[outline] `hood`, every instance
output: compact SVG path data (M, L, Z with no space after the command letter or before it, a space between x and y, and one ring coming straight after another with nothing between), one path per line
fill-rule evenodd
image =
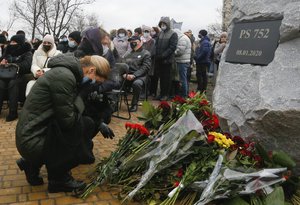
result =
M167 30L170 30L171 26L171 22L169 17L161 17L161 18L158 25L160 26L158 27L161 27L161 23L165 23L167 26Z
M7 46L5 52L4 56L10 56L17 57L22 55L28 52L31 52L32 48L31 44L27 43L29 42L24 42L26 43L20 45L16 48L13 47L9 45Z
M210 38L208 36L204 36L201 38L201 42L205 40L210 41Z
M64 67L68 69L73 73L75 77L77 82L81 82L83 77L83 73L80 64L79 59L75 57L75 56L71 54L67 54L63 55L64 54L60 54L56 56L55 56L49 60L48 67L53 69L61 67Z
M173 29L173 31L177 33L178 37L179 38L180 38L185 35L183 32L178 29Z

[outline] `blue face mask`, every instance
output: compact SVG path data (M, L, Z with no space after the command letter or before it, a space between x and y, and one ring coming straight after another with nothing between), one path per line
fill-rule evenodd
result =
M76 42L72 41L68 41L68 46L71 48L75 48L77 46Z
M94 79L92 80L86 76L84 76L82 80L81 84L85 84L87 82L91 80L90 84L92 84L96 83L96 80Z

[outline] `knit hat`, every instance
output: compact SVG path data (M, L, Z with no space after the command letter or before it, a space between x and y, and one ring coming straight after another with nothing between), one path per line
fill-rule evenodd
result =
M54 44L54 37L48 34L44 36L43 41L44 42L50 42L53 46Z
M15 41L17 44L22 45L25 43L25 36L21 34L17 34L17 35L12 36L10 40L11 41Z
M75 32L71 32L68 37L74 39L77 44L80 44L81 40L81 33L78 31L73 31Z
M203 36L205 36L209 33L205 30L200 30L199 33L200 34Z
M137 40L141 41L140 37L138 36L132 35L134 36L132 36L127 40L130 41L128 42Z
M144 25L143 24L142 29L143 33L145 31L149 31L149 32L153 29L151 27Z
M0 44L4 44L8 41L6 41L6 37L2 34L0 34Z

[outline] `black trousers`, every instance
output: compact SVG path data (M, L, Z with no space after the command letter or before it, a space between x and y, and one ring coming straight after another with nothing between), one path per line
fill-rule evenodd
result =
M76 124L72 130L68 131L62 131L57 122L53 121L49 124L48 129L48 134L47 139L45 143L45 148L44 163L46 166L49 180L63 180L67 176L69 171L73 168L81 164L93 163L95 159L92 151L93 147L93 141L95 126L93 120L89 117L81 117Z
M0 82L0 111L2 108L3 103L6 93L8 96L9 108L9 112L11 113L15 113L17 112L18 102L18 91L17 80L13 79L14 80L5 80L1 79Z
M197 85L198 83L197 88L197 90L201 92L202 92L206 91L207 87L207 73L209 66L209 65L202 64L198 64L196 65L196 69Z
M170 95L171 85L172 80L171 77L172 64L166 64L159 62L157 62L156 65L159 73L160 85L160 95L161 97L165 96L169 96Z

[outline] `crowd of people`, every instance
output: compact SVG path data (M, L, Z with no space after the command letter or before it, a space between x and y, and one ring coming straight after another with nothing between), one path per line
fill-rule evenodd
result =
M40 167L45 164L48 172L48 192L72 191L84 187L84 183L76 180L71 175L70 170L80 164L89 164L94 162L95 158L92 151L93 147L92 140L100 131L105 138L113 138L114 134L108 125L113 111L108 100L107 92L120 87L120 83L109 78L112 71L118 69L118 64L123 63L128 64L128 69L122 76L127 88L131 89L133 97L131 101L130 112L138 111L138 101L149 95L156 100L168 100L177 95L188 97L192 69L196 63L197 90L205 93L207 86L207 79L218 67L218 62L226 43L227 33L222 34L220 40L211 43L206 30L200 30L198 36L200 40L196 42L191 30L184 32L178 29L173 29L169 17L161 17L157 27L143 26L137 28L133 31L123 28L113 30L109 33L102 28L89 28L83 31L73 31L68 36L62 35L59 39L47 33L42 39L27 40L24 32L20 30L8 40L8 33L3 31L0 37L0 66L15 64L20 68L17 78L11 79L0 79L0 113L5 99L7 99L9 111L5 121L13 121L19 117L16 129L16 142L18 150L22 157L17 162L20 169L25 171L26 179L30 185L40 185L44 183L39 174ZM23 106L20 114L18 117L18 101ZM101 98L93 98L93 92Z

